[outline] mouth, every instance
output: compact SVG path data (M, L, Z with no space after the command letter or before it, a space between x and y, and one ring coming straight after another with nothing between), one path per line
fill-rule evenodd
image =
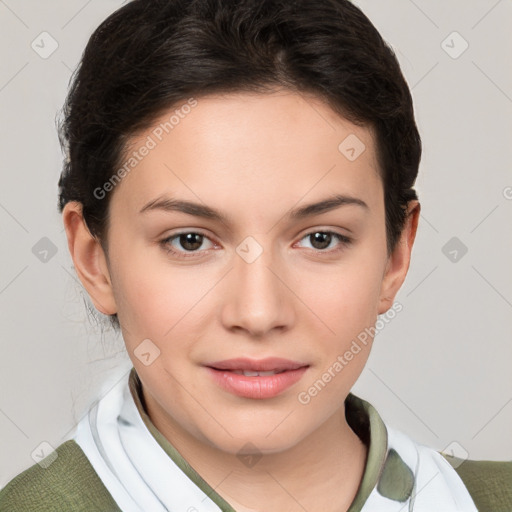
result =
M272 398L282 393L300 380L311 365L280 358L268 358L260 361L240 358L215 362L205 365L214 382L226 391L244 398L261 399Z

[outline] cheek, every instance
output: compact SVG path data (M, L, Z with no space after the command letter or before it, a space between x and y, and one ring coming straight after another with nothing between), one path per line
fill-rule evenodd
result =
M375 261L373 266L347 266L319 279L315 279L315 288L303 287L301 292L306 298L305 303L314 304L310 331L314 331L317 360L317 366L314 374L301 390L309 397L317 397L313 401L320 414L326 404L336 403L338 397L350 390L362 371L369 356L372 343L372 328L377 320L381 273L379 263Z
M314 314L326 324L324 331L326 335L331 334L336 337L342 336L344 339L348 333L354 334L375 322L377 317L384 262L371 255L371 251L368 251L369 256L365 258L365 252L358 251L338 265L316 271L312 268L309 272L303 272L301 276L299 295Z
M165 260L165 253L158 255L156 250L152 250L155 257L151 256L149 249L137 253L133 251L130 256L117 263L115 294L119 320L126 333L125 340L131 347L146 338L154 340L156 344L168 351L176 345L169 342L177 337L181 340L194 339L194 332L200 324L198 317L202 314L206 296L219 278L206 268L182 267L173 266Z
M173 290L177 287L177 283L172 284L168 274L162 269L161 265L153 261L148 261L148 250L134 250L131 244L132 250L128 251L122 249L130 244L120 242L118 246L118 254L112 274L113 280L113 287L120 324L124 327L130 338L149 337L161 337L163 333L172 326L172 312L177 311L172 302L177 302L178 296ZM186 289L182 291L186 293Z

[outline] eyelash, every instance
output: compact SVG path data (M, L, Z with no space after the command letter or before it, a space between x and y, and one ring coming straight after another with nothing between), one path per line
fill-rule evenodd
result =
M170 236L160 241L160 244L168 254L172 254L174 257L185 259L185 258L194 257L200 251L188 251L188 254L170 248L170 242L178 238L183 235L190 234L198 234L211 241L207 236L200 232L196 231L185 231ZM320 254L326 254L330 255L335 254L341 251L352 243L352 239L346 236L336 232L327 230L314 230L304 235L300 240L302 240L316 233L329 234L337 238L341 243L339 247L335 249L326 250L316 249L311 249Z

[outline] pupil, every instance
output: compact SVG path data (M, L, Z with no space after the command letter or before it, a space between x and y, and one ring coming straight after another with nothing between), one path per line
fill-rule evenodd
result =
M180 236L180 243L184 249L190 250L192 251L199 248L202 243L202 235L195 233L189 233Z
M324 249L329 246L331 239L332 235L328 233L324 233L318 232L310 236L313 236L314 243L313 241L312 244L315 248L320 249ZM315 243L320 243L321 247L317 247L316 248Z

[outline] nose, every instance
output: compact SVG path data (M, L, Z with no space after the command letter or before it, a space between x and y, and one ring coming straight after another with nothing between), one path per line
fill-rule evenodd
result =
M228 330L244 330L252 337L265 337L274 330L288 330L292 325L295 318L294 303L294 294L288 282L290 278L282 263L278 261L278 257L273 257L272 251L261 248L262 252L253 260L242 252L235 254L233 263L234 267L228 275L225 284L227 291L222 311L222 322Z

